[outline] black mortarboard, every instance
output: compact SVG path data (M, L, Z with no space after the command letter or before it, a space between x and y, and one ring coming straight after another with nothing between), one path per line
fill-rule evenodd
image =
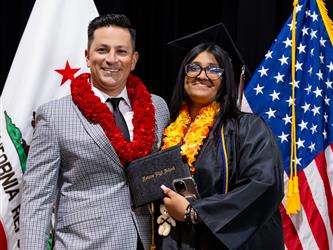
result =
M226 28L223 23L218 23L218 24L211 26L207 28L188 35L182 37L172 41L167 44L187 53L189 51L194 47L199 44L205 42L212 42L217 44L223 49L228 52L229 55L232 60L235 74L235 77L239 76L242 70L243 65L247 73L250 77L250 72L245 63L240 53Z

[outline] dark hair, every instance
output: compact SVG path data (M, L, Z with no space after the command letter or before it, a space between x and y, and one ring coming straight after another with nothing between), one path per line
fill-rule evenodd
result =
M219 46L213 43L201 43L189 51L183 60L180 68L176 82L171 100L170 108L171 112L171 120L174 121L177 117L181 108L183 101L187 99L187 97L184 88L185 71L184 69L185 65L193 61L194 58L199 54L204 51L211 53L215 57L220 67L224 68L224 71L220 88L217 93L215 101L221 104L221 106L219 114L217 118L223 122L227 119L232 117L236 117L241 113L237 106L238 88L238 84L235 82L233 69L231 60L227 52L225 51Z
M95 18L89 23L88 30L88 47L89 49L91 45L94 37L94 31L99 28L113 26L115 26L123 28L128 29L129 32L131 36L131 38L133 50L135 50L136 33L135 29L131 28L131 24L129 19L125 15L121 14L105 14L107 15L102 15Z

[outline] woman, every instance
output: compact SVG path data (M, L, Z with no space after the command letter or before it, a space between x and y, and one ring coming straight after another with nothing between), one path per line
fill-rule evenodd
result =
M177 222L168 236L159 238L159 249L284 249L281 217L279 211L279 205L283 196L283 170L278 148L272 133L265 123L258 115L241 113L237 107L237 85L234 80L233 68L228 54L217 45L213 43L201 43L190 51L185 57L181 66L171 102L171 117L173 122L164 132L164 148L182 143L181 153L185 158L196 183L200 198L193 200L188 200L168 187L162 186L165 197L163 201L169 213Z

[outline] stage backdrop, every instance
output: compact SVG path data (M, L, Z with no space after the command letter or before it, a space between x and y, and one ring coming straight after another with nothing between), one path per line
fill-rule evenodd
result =
M249 68L253 73L292 11L293 0L216 0L204 1L198 4L188 0L163 0L159 1L151 0L140 1L136 0L94 0L99 13L123 13L129 16L138 33L137 46L140 56L139 62L135 73L141 77L148 86L149 90L164 97L168 101L170 97L178 65L172 50L166 46L167 42L178 37L219 22L224 22L238 46ZM0 28L2 35L0 41L0 91L5 81L18 45L35 0L17 0L13 1L0 1ZM333 1L326 1L331 17L333 12ZM29 57L25 61L29 65Z

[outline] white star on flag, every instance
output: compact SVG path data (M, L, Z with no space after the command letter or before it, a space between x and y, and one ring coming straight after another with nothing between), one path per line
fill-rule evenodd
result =
M268 69L266 69L263 67L259 70L257 71L260 72L260 76L263 77L263 76L267 76L267 73Z
M259 84L256 85L258 86L253 89L256 91L256 95L260 94L259 93L263 94L263 91L262 91L264 87L259 85Z
M288 184L291 171L297 173L301 207L297 214L287 215L286 196L281 204L280 209L282 215L284 227L284 237L286 249L333 249L333 192L333 108L330 100L333 95L333 29L332 22L329 18L323 0L299 0L296 7L295 38L295 55L292 55L292 14L269 50L269 56L265 57L244 89L243 100L245 111L252 111L262 116L273 131L280 148L284 163L285 173L285 190L288 191ZM261 94L256 96L254 89L260 81ZM261 77L259 69L267 69L267 76ZM291 146L296 146L296 156L291 157ZM294 84L288 84L292 82L292 66L295 71ZM292 163L298 164L296 170L289 168ZM292 125L297 129L292 137ZM294 86L294 97L292 97L292 90ZM291 114L294 107L295 113ZM289 160L295 158L294 162Z
M275 76L273 77L276 79L276 83L283 82L283 78L284 76L282 73L281 75L279 71L278 74Z
M272 58L272 54L273 52L272 51L268 51L265 55L266 61L268 58Z
M285 57L283 54L282 57L278 60L281 62L281 66L285 65L284 64L288 65L288 60L287 62L288 58L289 57Z

